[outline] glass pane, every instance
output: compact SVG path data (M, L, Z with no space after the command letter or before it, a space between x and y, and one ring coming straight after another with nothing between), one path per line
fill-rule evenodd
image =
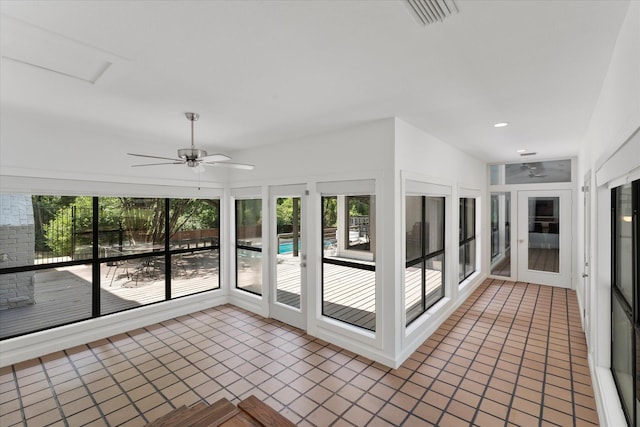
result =
M262 253L243 249L237 249L237 287L255 294L261 295L262 287Z
M346 266L342 266L324 263L323 268L323 315L370 330L375 331L375 272Z
M636 426L640 426L640 331L636 325L635 332L635 367L636 371L635 384L636 422Z
M188 295L208 290L216 289L220 288L219 257L219 249L196 251L171 255L171 294L172 298Z
M370 228L372 204L372 196L346 196L347 218L348 227L345 231L345 247L351 250L371 251L370 238Z
M417 259L422 256L422 200L422 196L406 196L406 260L409 261Z
M276 199L277 235L277 254L276 277L276 286L277 290L276 301L300 309L301 276L300 257L299 251L302 246L300 229L302 228L300 210L300 197L285 197Z
M546 183L571 182L571 159L546 161L538 162L523 163L505 164L505 184L527 184Z
M262 209L262 203L261 199L252 199L248 200L236 200L236 237L238 245L255 247L261 249L262 245L262 219L261 215Z
M322 197L323 209L323 256L328 257L338 256L338 241L337 237L338 233L337 228L337 212L338 198L335 196L331 196L327 197Z
M112 313L165 300L166 293L165 288L165 269L164 256L147 256L137 258L115 261L108 261L100 264L101 285L101 315Z
M490 185L497 185L504 184L504 165L491 165L490 168Z
M459 247L459 270L458 268L459 274L459 283L463 281L465 278L465 246L466 245L462 244Z
M444 297L444 276L443 272L444 262L444 255L442 254L431 258L425 262L425 307L427 309Z
M170 230L170 245L171 249L187 249L209 246L219 246L220 201L216 199L170 199L170 206L169 222Z
M529 242L528 247L528 269L533 270L559 273L559 229L560 225L559 210L559 197L528 197L528 219L529 229L528 238Z
M100 247L100 257L109 257L164 250L165 226L164 221L165 199L161 198L100 197L99 201L98 224L99 233L98 240Z
M475 254L476 247L476 243L475 239L470 241L465 244L465 278L470 276L475 270L476 255Z
M501 276L510 276L511 272L510 263L511 265L510 248L510 192L496 192L491 194L491 245L492 249L491 270L491 274Z
M420 263L405 269L405 299L406 321L408 324L423 313L422 282L422 274L424 263Z
M475 236L475 199L471 198L467 198L465 201L465 239L471 238Z
M445 197L426 197L426 209L425 218L426 222L425 227L425 255L435 252L440 251L444 249L444 215Z
M614 296L612 299L612 369L616 383L620 392L624 408L627 414L631 415L633 410L633 398L634 382L632 374L633 361L632 358L633 351L632 340L632 328L631 323L620 305L618 298Z
M322 198L322 212L323 222L322 226L323 246L322 285L322 314L359 327L375 331L375 270L374 254L375 250L375 223L374 219L375 201L374 196L367 195L355 196L337 195ZM366 237L359 243L349 242L347 238L353 231L358 222L350 221L350 218L361 218L365 216L370 217L366 228L358 228L359 238ZM363 250L352 250L360 244ZM350 243L356 246L349 247ZM355 238L355 234L351 234Z
M262 199L249 199L247 200L236 200L236 262L237 280L236 287L260 295L262 294L262 265L261 261L262 241Z
M460 199L459 200L459 237L458 241L461 242L464 240L465 236L464 237L465 217L465 210L464 208L465 204L464 200L466 200L462 198Z
M21 194L0 194L0 233L10 236L9 240L0 240L0 253L7 254L7 259L2 267L11 267L90 259L92 255L92 233L93 213L91 197L61 196L45 196Z
M497 256L501 254L500 239L500 227L499 227L501 215L500 216L499 202L499 198L497 194L492 193L491 198L491 212L490 216L491 238L491 255L492 259L496 258Z
M622 293L629 304L632 305L633 285L632 278L633 270L632 230L632 185L630 183L616 188L616 209L615 228L616 232L615 239L615 270L614 274L615 280L615 285Z
M0 289L13 289L3 295L9 296L9 302L5 309L0 310L0 338L23 334L72 322L90 318L92 314L92 268L90 264L19 273L0 275Z

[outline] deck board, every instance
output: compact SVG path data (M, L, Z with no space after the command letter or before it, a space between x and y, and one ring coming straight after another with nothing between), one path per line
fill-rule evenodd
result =
M35 275L36 304L29 306L0 311L0 336L4 337L90 318L91 314L91 265L82 265L41 271ZM376 305L375 292L375 272L330 264L324 264L323 269L324 286L322 291L323 299L323 314L366 329L375 330ZM128 265L102 265L100 294L102 315L165 300L165 285L164 274L161 259L148 271L138 271L139 277L134 277L131 271L136 266ZM218 275L217 260L206 262L185 256L172 265L172 297L182 296L213 289L218 286ZM301 270L299 259L284 256L277 266L277 302L300 308L300 280ZM408 312L421 306L421 297L420 271L407 270L405 306ZM428 269L426 289L427 295L441 285L440 272ZM262 288L256 286L255 290L260 293ZM254 278L251 273L243 277ZM127 267L130 271L127 278Z

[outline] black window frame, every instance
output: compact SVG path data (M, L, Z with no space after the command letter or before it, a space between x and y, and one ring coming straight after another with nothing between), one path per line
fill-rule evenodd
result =
M3 268L0 267L0 275L24 272L36 272L51 269L82 265L90 265L92 269L91 298L91 316L80 318L67 322L56 323L24 332L0 337L0 342L4 340L27 335L114 314L137 309L164 302L215 290L221 289L221 275L222 257L219 238L211 240L212 244L195 247L176 249L170 249L170 215L168 215L171 200L179 198L153 197L137 197L139 198L160 199L164 201L164 247L156 248L152 251L126 255L108 256L101 256L99 244L92 244L91 257L66 261L61 261ZM101 314L101 288L102 282L101 265L115 263L129 260L149 258L150 254L156 257L164 257L165 265L165 294L162 300L152 302L139 306L128 307L107 313ZM201 252L218 250L219 258L219 271L217 285L209 289L175 297L171 297L171 255ZM92 198L92 224L91 228L92 242L98 242L100 233L99 224L100 207L99 201L102 196L87 196ZM222 211L219 202L217 222L219 231ZM39 196L32 193L30 197Z
M476 211L477 207L476 198L462 197L459 200L459 249L463 254L462 259L458 263L460 268L462 264L463 272L462 276L458 271L459 283L460 284L470 277L476 270L476 263L473 259L473 268L467 271L466 266L466 261L468 257L468 248L470 245L474 245L474 258L477 250L476 239L476 232L477 228L476 219ZM468 207L468 203L473 200L473 208L471 218L467 218ZM467 230L470 220L473 226L471 235L468 235Z
M611 371L625 417L629 426L640 426L640 413L638 413L638 401L640 397L640 351L640 217L640 179L632 181L631 200L632 217L631 242L632 253L631 258L632 293L631 304L625 296L618 279L618 247L616 239L618 234L617 220L620 214L617 209L618 194L623 186L619 186L611 189L611 316L611 344L610 348L611 366ZM633 387L632 408L628 408L624 398L619 379L613 365L615 349L614 344L615 328L614 317L614 302L618 303L629 321L631 332L630 343L632 354L630 356L632 371Z
M249 200L257 200L261 202L260 218L263 214L262 209L262 199L258 197L254 198L241 198L235 199L234 203L235 215L234 213L235 222L234 226L235 240L235 268L235 289L262 297L262 292L258 292L243 288L238 286L238 265L237 261L238 257L238 250L246 250L260 253L261 263L262 261L262 246L253 246L240 244L238 238L239 221L238 220L238 203ZM263 239L261 231L261 240ZM261 280L261 286L263 285Z
M446 281L446 269L444 268L446 259L445 248L446 224L446 196L424 196L416 196L421 198L421 256L409 260L405 260L405 269L421 264L421 311L411 319L407 320L406 326L408 326L417 319L445 296L444 288ZM427 253L425 233L427 221L426 203L429 198L441 199L441 212L442 224L440 249ZM427 302L426 293L426 265L427 261L442 254L442 280L440 298ZM417 197L415 196L407 195L406 197Z
M368 263L355 261L351 261L346 259L336 259L325 256L325 246L324 237L321 239L320 249L322 256L320 266L321 288L320 292L321 298L321 315L368 331L376 332L376 326L374 322L373 329L366 328L361 325L345 321L345 320L325 313L324 292L324 267L325 263L340 266L347 267L374 272L376 271L376 263ZM325 235L325 220L324 222L325 214L324 210L325 204L325 199L330 198L336 198L338 195L322 195L321 198L320 208L321 228L321 236L326 236ZM370 224L370 227L376 227L376 224Z

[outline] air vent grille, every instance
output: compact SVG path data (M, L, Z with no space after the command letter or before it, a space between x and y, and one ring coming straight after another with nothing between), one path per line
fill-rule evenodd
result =
M527 156L532 156L538 154L535 152L529 152L525 153L521 153L520 156L526 157Z
M442 22L445 18L459 11L457 6L454 0L406 0L407 4L423 25L426 25L438 22Z

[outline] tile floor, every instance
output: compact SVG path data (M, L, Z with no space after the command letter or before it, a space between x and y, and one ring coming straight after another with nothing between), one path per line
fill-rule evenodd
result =
M211 403L225 396L235 404L253 393L298 425L413 426L590 426L598 424L588 366L584 334L581 329L575 292L569 290L521 283L488 280L396 371L307 335L297 329L228 305L207 310L0 369L0 425L5 427L17 425L38 426L141 426L182 404L190 405L202 400Z

